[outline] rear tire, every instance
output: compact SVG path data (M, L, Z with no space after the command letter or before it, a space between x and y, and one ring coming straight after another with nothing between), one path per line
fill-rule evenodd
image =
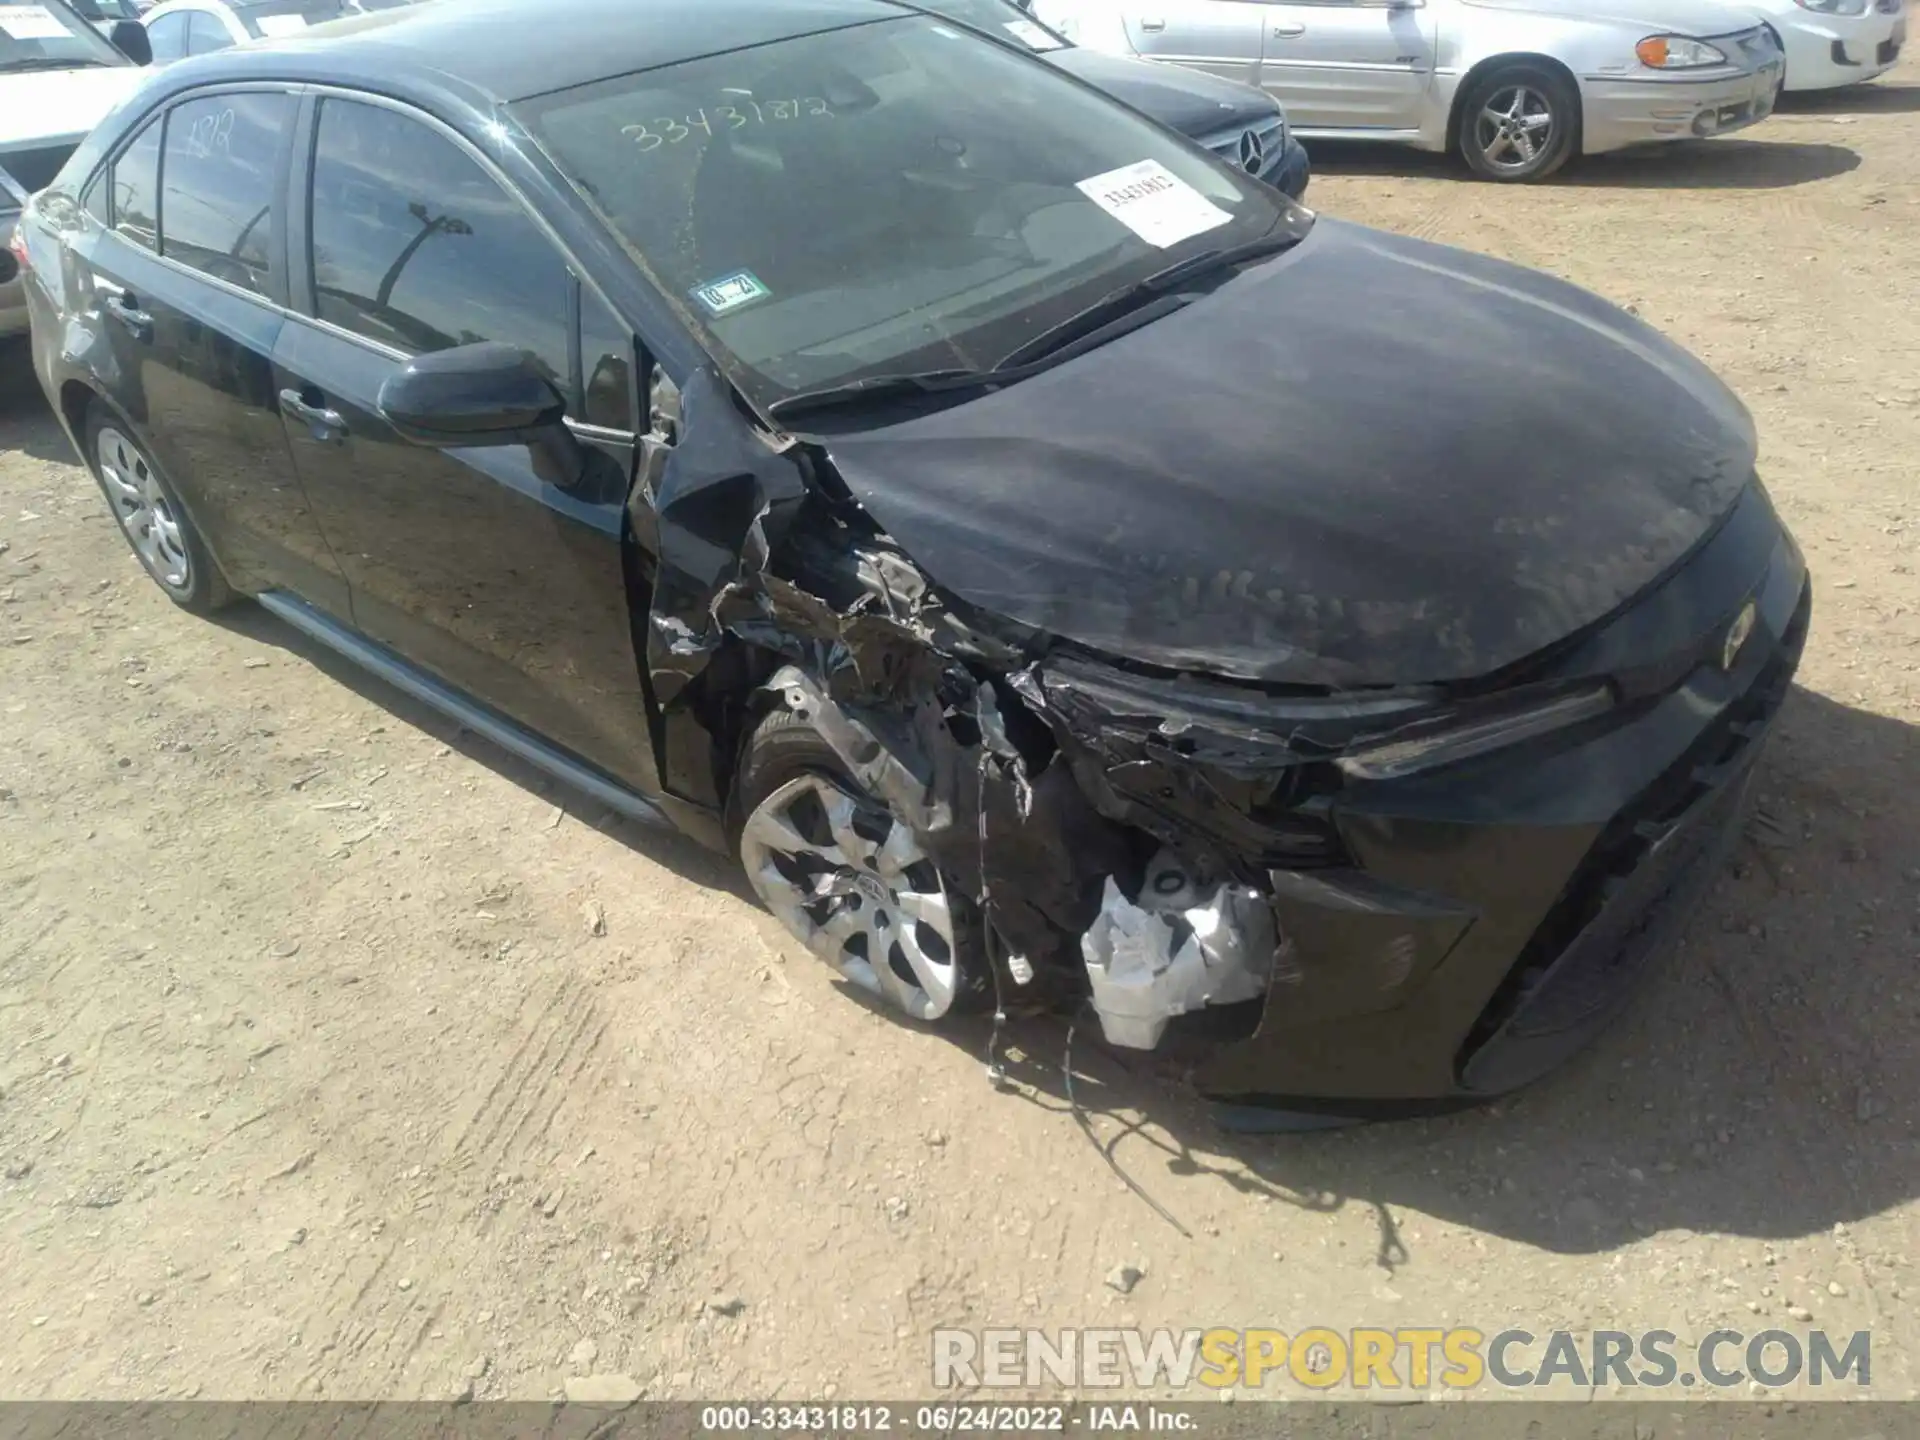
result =
M1479 178L1507 183L1536 182L1555 174L1578 151L1582 121L1579 91L1563 74L1538 64L1518 62L1497 67L1476 81L1463 102L1457 125L1456 146L1469 166Z
M86 456L112 513L136 557L170 600L191 613L205 616L224 607L236 598L172 487L146 449L134 437L129 427L97 402L88 408L85 430Z
M802 715L784 707L769 714L747 740L731 800L731 829L737 852L757 895L786 928L849 981L900 1014L931 1024L987 1008L993 996L978 908L941 873L907 825L864 788Z

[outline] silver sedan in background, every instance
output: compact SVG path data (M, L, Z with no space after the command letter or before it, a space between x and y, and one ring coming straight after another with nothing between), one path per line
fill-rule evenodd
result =
M1542 180L1576 154L1596 154L1643 142L1716 135L1751 125L1771 113L1784 70L1777 38L1754 10L1712 0L1232 0L1031 0L1031 11L1080 45L1172 62L1260 85L1283 102L1296 132L1304 137L1393 141L1435 151L1457 150L1481 177L1507 181Z

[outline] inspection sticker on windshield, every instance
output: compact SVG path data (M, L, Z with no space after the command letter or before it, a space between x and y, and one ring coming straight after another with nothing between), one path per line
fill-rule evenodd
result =
M0 5L0 32L15 40L66 38L72 33L42 5Z
M1163 248L1228 222L1233 217L1155 161L1145 160L1077 182L1077 189L1149 244Z
M691 293L710 315L718 317L771 294L770 290L750 272L743 270L696 287Z

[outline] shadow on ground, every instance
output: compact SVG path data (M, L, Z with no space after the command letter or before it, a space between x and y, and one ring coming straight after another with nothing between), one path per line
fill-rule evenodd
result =
M1838 115L1876 115L1920 112L1920 86L1871 82L1838 89L1782 94L1777 109L1779 114Z
M1859 154L1844 145L1733 138L1702 141L1682 141L1577 159L1543 185L1548 187L1765 190L1814 182L1850 172L1861 164ZM1316 176L1374 176L1451 180L1461 184L1480 184L1457 158L1395 146L1316 140L1307 143Z
M1920 773L1920 730L1795 688L1760 777L1762 800L1732 863L1691 920L1680 948L1622 1020L1567 1068L1516 1097L1450 1117L1278 1138L1224 1135L1180 1078L1101 1046L1091 1018L1073 1034L1071 1087L1091 1143L1170 1225L1187 1231L1196 1180L1270 1195L1283 1229L1285 1206L1317 1211L1369 1205L1380 1220L1380 1263L1390 1268L1408 1257L1391 1215L1409 1210L1562 1253L1602 1252L1666 1230L1780 1238L1813 1235L1920 1196L1920 974L1920 833L1899 819L1900 776ZM1019 1097L980 1103L1031 1103L1070 1112L1063 1023L1011 1022L1000 1039ZM991 1028L983 1023L952 1040L984 1058Z
M74 463L77 457L52 415L33 371L29 346L23 338L11 337L0 340L0 452L11 451L45 460Z
M664 818L652 825L615 813L599 802L563 784L342 657L257 606L247 602L213 616L214 623L261 644L271 645L315 668L329 678L385 710L399 722L442 739L451 749L487 768L508 781L563 808L570 817L622 843L645 858L694 883L731 892L749 903L757 903L744 877L730 858L713 853L672 827Z

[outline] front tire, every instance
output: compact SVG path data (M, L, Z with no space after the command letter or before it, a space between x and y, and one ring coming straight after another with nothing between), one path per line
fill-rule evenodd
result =
M1581 121L1580 97L1577 88L1558 72L1534 64L1513 64L1498 67L1477 81L1463 102L1455 144L1468 165L1480 178L1509 183L1540 181L1557 172L1578 150Z
M939 871L910 828L855 779L834 751L800 714L783 708L767 715L747 741L732 799L733 830L740 859L757 896L788 930L857 987L913 1019L930 1023L984 1008L992 993L978 909Z
M207 615L232 602L233 594L173 489L150 456L121 421L96 403L89 410L85 432L87 454L110 510L141 565L174 603L194 614Z

